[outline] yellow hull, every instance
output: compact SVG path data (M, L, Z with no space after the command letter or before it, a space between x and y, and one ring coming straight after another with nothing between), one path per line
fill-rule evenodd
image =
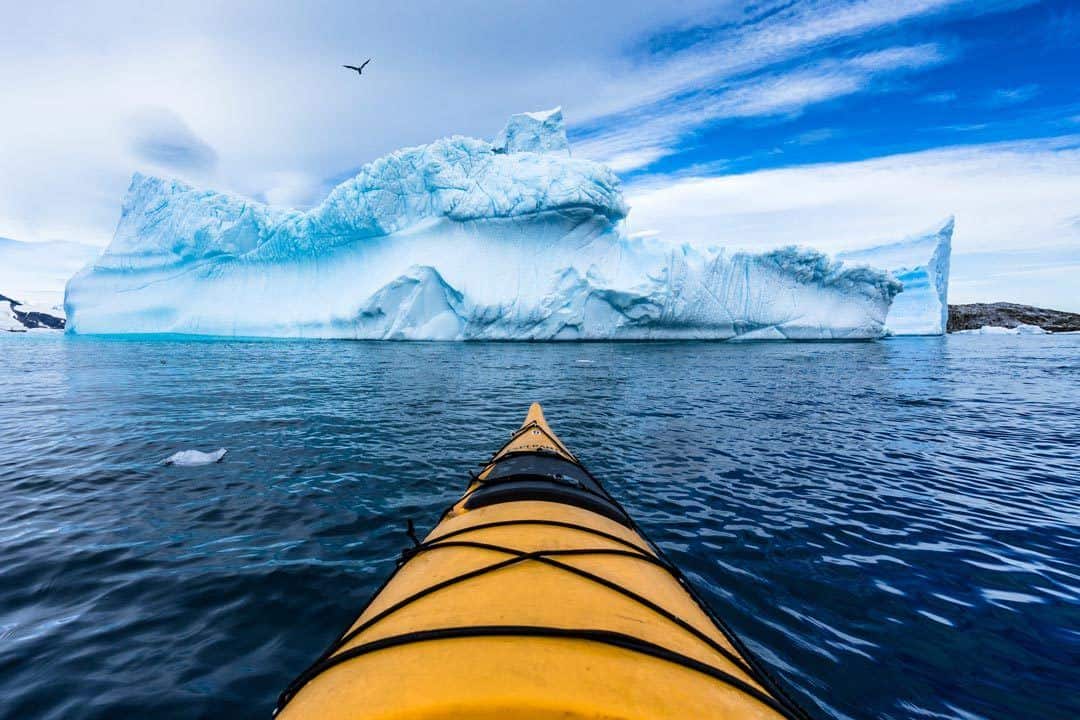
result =
M589 718L597 719L804 718L804 714L785 697L730 633L725 633L680 577L547 426L538 405L533 405L524 425L498 453L421 544L405 552L405 560L343 636L283 693L278 706L282 718L411 720L422 718Z

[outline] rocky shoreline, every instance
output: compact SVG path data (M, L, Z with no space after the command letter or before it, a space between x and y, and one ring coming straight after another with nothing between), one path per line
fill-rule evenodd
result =
M12 332L21 332L34 329L42 329L63 330L65 326L65 319L25 305L19 301L0 294L0 312L4 315L11 315L7 318L0 318L0 329ZM3 307L6 303L7 307Z
M1023 325L1037 326L1049 332L1071 332L1080 331L1080 313L1072 313L1013 303L999 302L995 303L979 303L956 305L949 305L947 331L950 333L965 330L972 330L987 326L1013 328Z

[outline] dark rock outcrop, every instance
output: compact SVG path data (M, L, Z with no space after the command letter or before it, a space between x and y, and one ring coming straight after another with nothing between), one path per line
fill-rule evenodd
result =
M1020 304L999 302L997 303L980 303L957 305L949 305L948 332L973 329L989 326L1012 328L1022 324L1035 325L1051 332L1080 331L1080 314L1041 308Z
M23 305L19 301L0 294L0 303L9 303L11 311L18 322L22 324L25 329L50 329L63 330L65 326L65 319L44 312L20 309Z

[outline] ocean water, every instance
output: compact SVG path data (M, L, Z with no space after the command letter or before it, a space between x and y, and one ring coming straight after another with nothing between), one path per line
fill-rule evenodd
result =
M860 344L413 344L68 338L38 335L0 337L0 716L44 718L268 717L277 692L330 642L394 566L410 517L424 531L463 489L469 472L507 438L533 400L543 401L553 427L685 571L706 599L784 679L816 718L1076 718L1080 708L1080 336L907 338ZM228 447L224 463L200 468L165 467L160 461L178 449Z

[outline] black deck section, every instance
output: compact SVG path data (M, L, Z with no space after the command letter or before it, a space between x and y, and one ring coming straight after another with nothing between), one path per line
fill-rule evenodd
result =
M557 502L589 510L632 528L633 522L596 480L578 464L544 453L528 452L509 455L497 462L480 487L469 495L464 506L469 510L506 502L530 500Z

